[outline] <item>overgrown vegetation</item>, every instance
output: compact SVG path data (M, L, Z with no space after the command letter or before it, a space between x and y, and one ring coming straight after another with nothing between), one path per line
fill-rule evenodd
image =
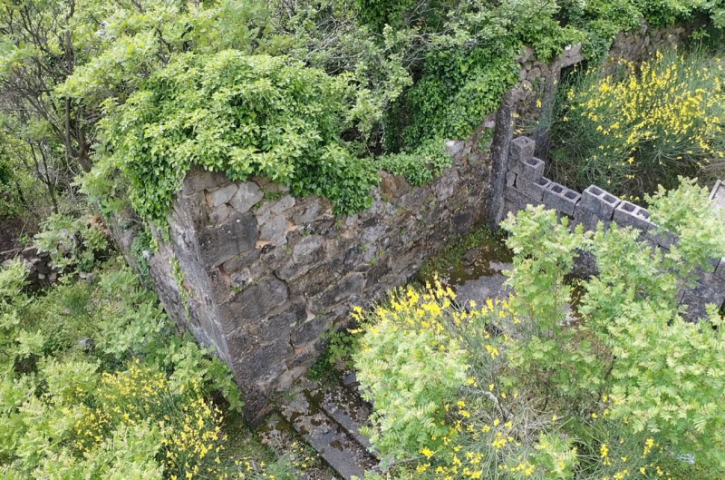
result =
M0 19L0 159L3 208L30 219L60 212L64 201L77 199L76 175L92 171L84 188L112 211L128 195L141 215L160 219L189 164L224 171L238 179L254 173L271 174L299 194L316 193L330 197L341 211L354 211L368 205L367 191L377 180L372 173L379 168L402 169L411 180L425 182L444 162L429 168L430 150L420 151L422 143L440 143L445 137L467 137L497 106L501 96L517 79L514 59L524 45L533 47L538 57L546 60L560 53L565 45L582 42L589 58L601 58L618 31L638 27L641 17L658 27L704 15L717 27L723 27L723 9L719 2L659 1L599 1L582 3L517 0L497 2L423 0L402 2L349 0L263 1L257 0L111 2L91 1L80 3L74 1L4 2ZM240 68L222 73L217 69L233 63ZM270 111L254 110L259 103Z
M3 478L91 478L95 479L249 478L292 478L292 470L282 461L263 467L265 458L234 458L226 453L227 440L222 430L223 409L239 409L242 404L227 365L211 356L208 350L198 346L188 334L180 334L166 318L154 295L141 286L136 276L115 259L99 270L97 283L67 281L36 297L23 293L24 268L19 261L0 271L0 423L0 468ZM221 406L211 400L213 391L222 393L227 403Z
M454 293L436 284L421 292L412 289L392 299L391 306L360 313L369 323L355 358L363 390L375 404L371 441L383 456L395 456L387 478L602 478L719 478L725 471L722 392L725 386L723 320L714 307L700 324L688 323L680 315L676 292L692 281L696 268L705 267L711 254L719 253L725 237L723 221L707 208L707 191L686 180L679 189L654 196L651 213L657 223L681 236L677 245L667 252L639 242L637 230L601 226L595 233L571 232L565 219L558 221L555 212L534 206L505 221L515 266L508 281L515 293L510 299L460 310L454 307ZM580 320L568 317L573 287L564 281L572 266L576 248L595 253L599 274L580 284L583 291L578 308Z
M678 175L705 176L711 178L722 172L722 167L713 169L713 162L725 157L725 133L722 128L725 118L725 74L721 60L696 54L679 54L675 51L657 52L656 57L639 65L624 61L617 72L602 78L597 68L581 74L571 87L561 93L559 116L552 133L555 146L552 167L558 180L581 190L592 184L602 185L614 194L643 198L644 193L652 193L660 183L670 189L676 185Z

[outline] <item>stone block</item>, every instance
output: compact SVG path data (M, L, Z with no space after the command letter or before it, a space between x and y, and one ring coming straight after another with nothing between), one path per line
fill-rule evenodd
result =
M663 229L651 222L646 232L646 238L650 240L653 243L662 248L669 249L678 242L678 236L671 232Z
M551 182L545 191L543 197L543 202L548 208L552 208L562 213L569 215L573 215L577 204L581 198L580 194L562 185L555 182Z
M259 280L236 294L228 304L230 310L237 320L246 319L254 321L258 321L266 316L270 311L286 302L289 296L287 287L284 283L272 276L269 276Z
M448 140L450 141L446 141L445 146L446 151L449 155L454 156L461 152L465 146L463 141Z
M229 182L223 173L206 171L199 167L195 167L189 172L184 180L182 187L182 193L185 195L191 195L218 187Z
M237 192L234 195L229 202L232 207L241 213L247 212L263 198L264 194L260 188L254 182L244 182L239 184Z
M513 187L506 187L504 190L504 199L512 203L513 207L516 211L520 210L525 209L527 205L539 205L541 202L534 199L530 197L521 191Z
M271 218L265 223L261 225L259 239L261 241L271 241L283 236L287 231L289 224L288 220L284 216L280 215Z
M523 176L518 175L516 181L516 188L524 193L529 197L540 203L542 202L544 192L552 182L548 179L540 176L535 182Z
M243 214L237 213L230 216L225 224L208 227L201 232L199 236L200 251L203 262L209 266L217 266L238 255L254 248L257 240L257 221L250 211Z
M585 208L599 217L604 220L610 220L613 218L615 210L620 203L620 201L617 197L594 185L592 185L583 191L580 206Z
M535 149L535 141L532 139L524 136L520 136L512 140L510 144L509 157L509 165L512 165L517 162L525 162L533 157Z
M524 177L533 182L536 182L543 175L545 167L545 162L535 157L532 157L524 161L511 161L509 164L510 170L516 172L518 177Z
M222 204L214 208L214 209L209 216L211 223L216 224L223 223L229 216L233 210L226 204Z
M622 227L630 226L641 230L645 232L653 225L649 218L649 212L643 208L623 200L618 205L614 212L613 220Z
M509 170L506 174L506 186L510 187L514 187L515 185L517 174L514 172Z
M235 194L237 192L238 188L236 184L231 184L224 187L210 192L208 198L211 198L211 207L217 207L228 202Z

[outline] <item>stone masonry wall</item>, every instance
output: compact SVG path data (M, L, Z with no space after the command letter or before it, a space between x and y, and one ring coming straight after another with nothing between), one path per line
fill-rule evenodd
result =
M600 187L592 185L581 193L574 191L543 176L546 164L541 159L534 157L535 143L533 139L521 136L511 141L506 176L506 185L504 191L504 214L515 213L529 205L544 205L571 219L572 228L580 224L587 230L594 230L600 220L606 226L614 222L621 226L631 226L642 231L642 239L662 249L668 249L677 241L677 237L669 232L661 233L649 217L649 213L646 209L616 197ZM721 306L725 300L725 247L722 259L713 259L710 270L700 273L700 278L695 288L683 290L679 299L680 303L688 306L686 317L693 322L706 317L706 305L712 303ZM710 197L713 202L713 208L722 209L725 219L725 184L718 182L713 189Z
M333 216L331 203L319 197L293 198L285 188L258 177L246 182L232 182L219 174L194 169L186 178L169 217L170 234L167 241L158 231L159 251L149 262L158 294L172 318L182 321L203 342L215 346L219 355L231 365L246 404L247 419L253 423L263 413L274 391L286 388L310 366L323 347L320 336L330 328L347 324L352 305L365 305L408 280L426 259L443 249L455 235L468 233L483 218L488 180L489 156L476 150L473 141L447 143L454 164L428 186L412 187L401 177L381 172L381 185L373 193L373 207L353 216Z

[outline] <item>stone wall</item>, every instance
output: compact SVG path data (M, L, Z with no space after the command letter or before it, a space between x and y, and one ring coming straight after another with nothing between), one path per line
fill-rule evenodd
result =
M534 156L535 144L533 139L521 136L511 141L506 174L506 185L504 191L504 214L515 213L531 205L544 205L571 219L572 229L581 223L586 230L595 230L600 220L606 226L614 222L621 226L630 226L640 230L642 240L667 251L677 240L676 235L666 232L662 233L651 220L647 209L616 197L600 187L593 185L580 193L570 189L543 176L546 162ZM688 306L686 317L693 322L706 317L706 305L712 303L721 306L725 300L725 256L721 259L714 259L709 270L701 273L696 287L682 291L679 299L680 303ZM712 207L722 210L725 219L725 184L718 181L711 193Z
M29 289L35 289L49 286L57 280L60 273L52 264L50 253L46 252L39 252L37 247L30 246L22 250L18 257L25 266L28 273L25 280ZM11 258L4 261L3 264L8 264L14 260Z
M653 28L643 20L639 29L620 32L616 37L609 52L606 68L613 68L619 61L640 62L651 57L656 51L668 48L678 48L691 34L694 30L705 25L706 19L699 19L685 25L678 25L665 28Z
M353 216L333 216L331 203L319 197L294 198L283 187L258 177L246 182L233 182L218 174L195 169L186 178L169 217L169 238L156 231L160 251L150 259L151 274L160 297L171 317L186 324L199 340L216 347L217 353L231 365L246 404L247 419L253 423L264 412L271 394L287 387L310 366L323 348L321 335L329 329L347 324L352 305L367 305L392 288L407 282L425 260L445 248L454 236L469 233L486 212L489 155L476 150L477 141L448 143L454 164L428 186L412 187L401 177L381 172L381 185L373 193L373 207Z

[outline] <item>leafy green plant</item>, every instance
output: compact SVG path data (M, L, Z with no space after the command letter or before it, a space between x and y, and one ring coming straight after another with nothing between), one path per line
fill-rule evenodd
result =
M42 231L34 237L34 242L40 252L49 252L55 268L62 272L74 268L80 271L87 272L93 269L98 255L108 249L107 237L97 217L87 215L76 218L59 214L48 216L41 224Z
M130 181L129 195L137 212L145 218L162 222L186 172L195 164L212 171L224 171L232 180L244 180L252 175L260 175L289 186L293 195L317 194L331 199L341 213L355 211L370 204L369 190L379 181L370 162L353 157L339 140L344 123L348 82L347 76L331 77L319 70L304 67L301 63L278 57L246 56L235 50L210 56L187 54L176 58L166 67L154 73L138 92L122 105L105 104L107 116L99 125L106 144L105 154L100 157L96 173L102 177L111 169L120 169ZM95 174L86 179L86 187L97 196L100 192L92 188Z
M439 175L443 170L451 165L451 158L444 149L444 142L439 139L426 140L411 152L405 152L394 154L386 155L377 159L377 163L381 169L394 174L404 176L411 185L420 186L430 182Z

